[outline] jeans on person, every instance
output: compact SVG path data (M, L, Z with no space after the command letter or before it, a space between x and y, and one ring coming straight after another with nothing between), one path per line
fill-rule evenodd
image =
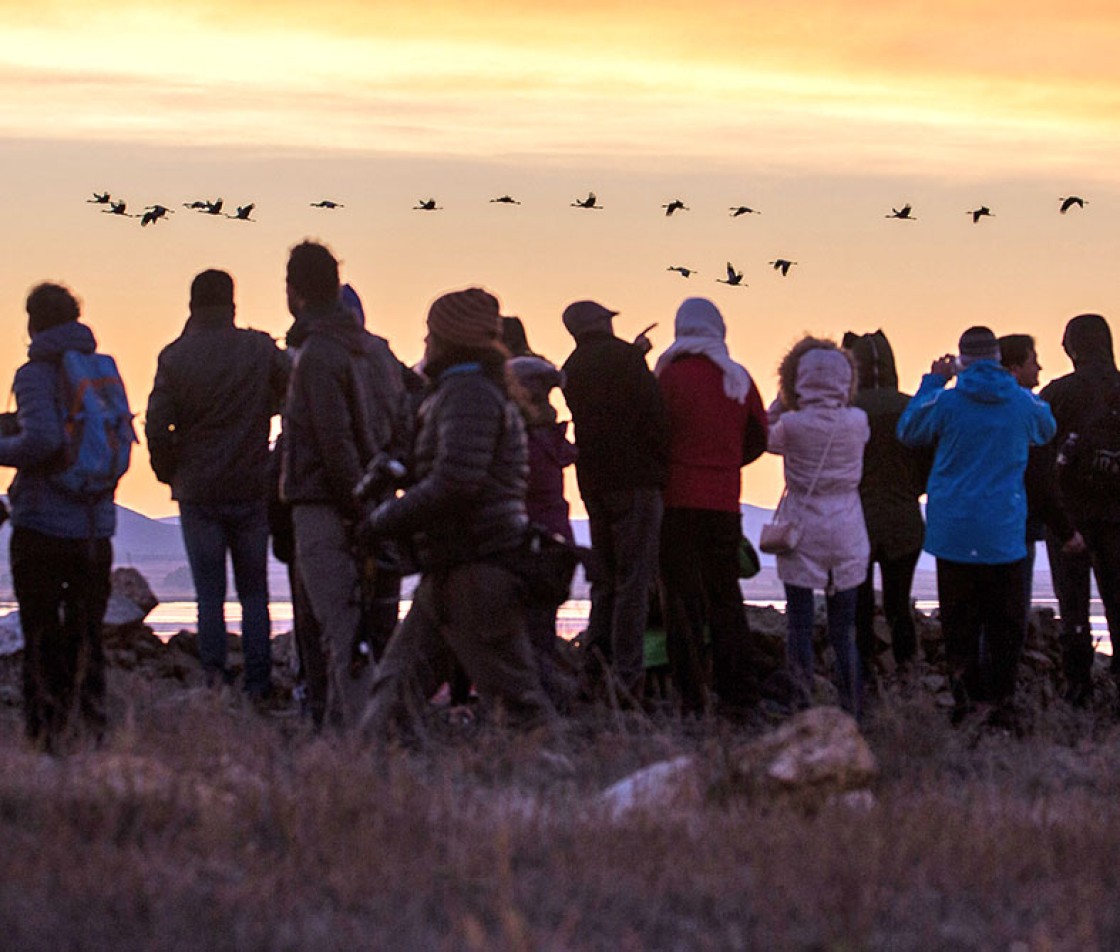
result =
M661 585L668 653L674 679L684 711L701 712L706 708L708 676L704 638L706 627L711 636L711 679L720 702L742 707L755 699L757 685L749 664L749 629L738 579L738 549L741 532L740 512L679 508L668 508L663 515L660 548Z
M270 624L268 601L267 561L269 533L266 502L262 501L200 503L184 501L180 503L180 523L197 597L199 654L204 669L210 677L226 676L227 636L224 608L227 586L227 552L232 562L234 581L242 611L242 638L245 666L245 691L252 695L263 695L269 690L271 677Z
M65 729L76 697L85 725L99 734L106 725L104 660L101 634L102 622L109 597L112 548L109 538L86 540L54 537L16 526L11 533L10 566L24 636L23 685L25 727L28 737L50 751Z
M1025 620L1022 609L1025 579L1023 560L1001 564L983 564L961 563L938 558L937 563L938 599L950 676L960 681L972 699L988 697L998 702L1010 700L1014 693L1019 655L1023 643ZM990 680L981 674L981 636L985 639L991 666Z
M599 563L599 575L591 580L591 608L586 637L589 644L598 647L613 666L615 675L624 687L632 689L639 685L644 674L644 640L650 596L656 573L663 504L660 489L650 487L590 494L584 498L588 514L592 548Z
M860 717L862 702L862 682L860 661L854 635L856 605L858 588L854 587L826 595L827 623L828 637L836 658L836 681L842 707L856 718ZM815 614L813 589L786 584L787 644L787 660L792 678L805 692L807 700L812 698L814 663L813 637Z
M865 665L870 665L875 655L873 619L874 613L874 567L877 561L880 566L883 612L891 632L891 645L894 658L898 664L903 664L913 659L916 651L916 636L911 601L911 590L915 570L921 549L890 558L879 548L871 551L866 580L857 588L856 623L856 635L858 650Z

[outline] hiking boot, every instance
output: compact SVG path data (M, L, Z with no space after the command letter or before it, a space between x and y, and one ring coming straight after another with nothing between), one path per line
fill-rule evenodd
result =
M970 697L962 678L958 676L950 676L950 686L954 703L950 718L951 726L958 726L972 713L976 710L976 706Z
M1090 680L1078 680L1068 685L1063 695L1063 699L1073 707L1079 709L1085 709L1090 705L1092 698L1092 685Z
M247 697L254 711L260 715L278 717L299 714L299 708L294 704L291 696L271 685L266 689L247 693Z

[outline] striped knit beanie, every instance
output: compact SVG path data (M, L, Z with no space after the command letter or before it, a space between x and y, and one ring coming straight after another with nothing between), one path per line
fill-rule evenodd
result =
M490 348L500 343L502 328L499 302L493 295L479 288L470 288L445 294L436 299L431 306L428 314L427 325L431 333L445 342L458 346L474 348Z
M962 335L959 342L959 355L958 362L962 368L967 367L979 360L993 360L998 362L1000 358L999 342L993 331L984 326L973 326L966 330Z

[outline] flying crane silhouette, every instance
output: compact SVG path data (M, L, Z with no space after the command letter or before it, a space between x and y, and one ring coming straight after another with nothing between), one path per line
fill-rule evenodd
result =
M216 216L221 214L223 205L223 199L219 198L214 202L207 202L202 210L206 214Z
M244 206L239 206L235 214L231 215L227 214L226 217L237 220L246 221L255 221L250 216L255 207L255 203L251 203Z
M111 200L111 196L109 192L100 193L94 192L92 198L86 200L87 203L104 204L109 204Z
M436 201L433 197L425 200L418 200L418 204L413 207L414 210L421 210L428 211L441 210L441 207L436 205Z
M322 208L332 210L345 207L343 204L330 200L324 199L314 203L310 203L310 207Z
M671 266L666 269L669 271L676 272L685 278L689 278L692 274L699 273L695 269L679 266Z
M595 193L589 191L588 196L585 200L578 200L570 203L570 207L578 207L588 209L602 209L603 206L596 204L597 200Z
M490 203L497 203L515 205L521 205L520 201L516 200L507 194L499 197L490 199Z
M1071 195L1060 199L1061 205L1059 210L1061 214L1065 214L1075 205L1079 208L1083 208L1086 203L1084 199L1078 196Z
M768 262L776 271L780 271L782 276L786 277L791 267L798 263L787 259L779 258L772 261Z
M726 263L727 279L716 279L717 283L724 283L733 286L747 287L742 282L744 275L742 271L736 271L731 263Z
M892 208L891 214L886 215L883 217L909 221L916 221L917 219L911 215L912 209L911 204L907 203L900 209Z
M745 205L731 206L729 209L732 213L730 217L738 217L747 214L762 214L758 211Z
M146 207L144 214L141 217L141 226L143 227L157 222L171 212L170 208L158 204Z
M665 210L666 217L672 216L677 210L691 210L681 200L675 199L669 203L659 206Z
M965 213L971 215L974 224L978 223L981 217L995 217L988 206L981 206L978 208Z
M102 213L126 217L136 217L127 214L126 209L127 206L124 200L110 202L110 209L103 209Z

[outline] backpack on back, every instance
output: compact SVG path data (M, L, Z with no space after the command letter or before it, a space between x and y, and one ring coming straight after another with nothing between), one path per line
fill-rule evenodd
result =
M132 446L137 440L124 385L114 360L109 355L68 350L62 356L59 376L65 438L63 468L51 477L54 484L71 495L85 499L95 499L112 493L129 466Z
M1087 489L1107 493L1120 493L1120 385L1102 399L1096 412L1077 434L1072 432L1059 452L1058 465L1065 470L1064 477L1073 479Z

